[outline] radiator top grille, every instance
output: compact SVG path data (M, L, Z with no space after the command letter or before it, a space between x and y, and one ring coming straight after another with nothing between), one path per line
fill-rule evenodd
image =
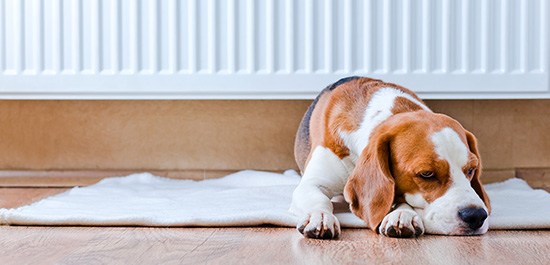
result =
M397 1L323 0L181 0L73 0L0 0L0 97L31 95L40 98L39 94L56 95L72 95L76 98L86 98L90 95L146 95L162 94L179 98L311 98L327 84L347 75L365 75L401 83L429 98L476 97L484 94L507 97L547 97L549 88L548 75L548 3L544 0L447 0L439 1L419 0Z

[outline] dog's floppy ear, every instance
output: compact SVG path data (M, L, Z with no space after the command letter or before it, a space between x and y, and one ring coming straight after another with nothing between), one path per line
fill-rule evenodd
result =
M387 134L372 134L371 142L363 151L358 160L354 169L347 182L344 191L345 200L350 204L350 208L352 212L366 222L371 230L376 230L383 219L390 211L393 203L395 183L391 173L389 165L390 153L390 136Z
M476 155L478 159L478 163L477 168L471 181L471 185L474 190L483 201L490 213L491 211L490 201L488 196L486 193L480 180L480 177L482 169L481 162L481 158L478 151L477 145L477 141L474 135L468 131L466 131L466 135L467 141L470 151Z

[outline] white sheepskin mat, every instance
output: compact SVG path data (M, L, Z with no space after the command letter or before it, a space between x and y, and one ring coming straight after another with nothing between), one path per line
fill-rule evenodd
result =
M0 220L2 224L15 225L78 225L101 226L252 226L265 224L294 227L297 218L288 212L293 190L300 181L300 177L295 171L289 170L283 174L246 170L217 179L211 179L200 181L167 179L147 173L133 174L128 176L108 178L90 186L73 188L65 192L44 199L30 205L12 209L0 209ZM490 217L490 229L529 229L550 228L550 195L547 191L531 189L522 179L511 179L504 182L485 185L486 191L491 199L493 212ZM365 227L364 222L348 212L336 213L343 227Z

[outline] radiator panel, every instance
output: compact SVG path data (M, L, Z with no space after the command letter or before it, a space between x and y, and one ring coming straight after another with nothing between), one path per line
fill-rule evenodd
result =
M396 1L324 0L268 0L264 1L244 0L50 0L0 0L0 98L191 98L311 98L326 85L344 76L363 75L400 83L411 88L426 98L530 98L549 97L548 60L548 3L543 0L446 0L440 1L418 0Z

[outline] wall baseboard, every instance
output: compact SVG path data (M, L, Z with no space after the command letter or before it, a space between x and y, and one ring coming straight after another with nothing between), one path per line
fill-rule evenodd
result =
M49 171L12 171L2 170L0 173L0 187L46 187L44 188L82 186L94 184L104 178L119 176L125 176L133 173L148 172L158 176L162 176L177 179L183 179L198 180L222 177L236 171L232 170L94 170Z
M550 168L520 168L516 170L516 176L525 180L533 187L542 189L550 191Z
M235 172L235 170L96 170L74 170L70 171L0 171L0 187L41 187L48 188L81 186L90 185L99 181L104 178L118 176L123 176L140 172L150 172L155 175L178 179L185 179L198 180L214 178L218 178ZM527 181L531 187L544 189L550 191L550 168L523 168L519 169L499 170L484 170L482 179L484 183L492 183L502 181L515 177L521 178Z

